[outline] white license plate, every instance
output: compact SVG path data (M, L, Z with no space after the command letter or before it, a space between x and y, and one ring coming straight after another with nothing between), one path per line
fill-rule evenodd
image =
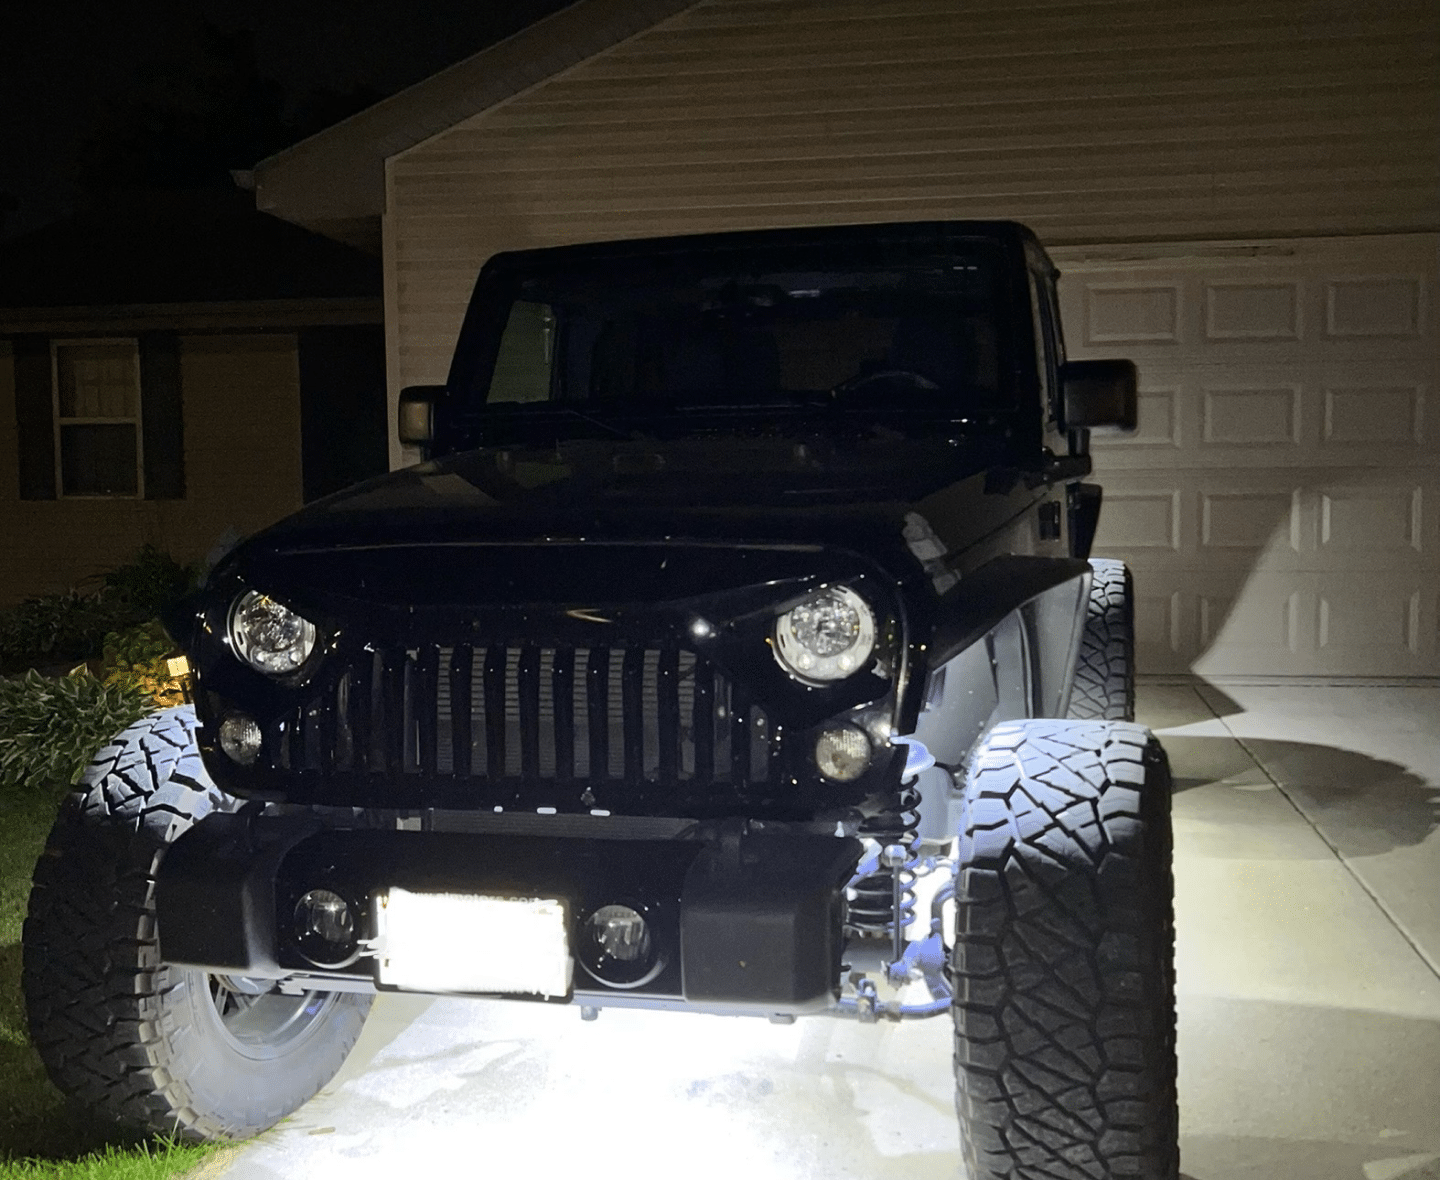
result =
M378 978L382 985L416 991L564 996L570 993L573 962L569 949L564 905L559 899L499 897L449 893L423 893L394 888L378 896L375 907Z

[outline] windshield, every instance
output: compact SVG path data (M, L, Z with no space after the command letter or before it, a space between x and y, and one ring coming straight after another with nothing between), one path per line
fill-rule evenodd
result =
M960 416L1004 405L997 260L985 242L964 252L866 260L851 252L837 267L814 249L614 259L508 279L500 292L504 323L484 399L489 406L558 403L595 414L853 403Z

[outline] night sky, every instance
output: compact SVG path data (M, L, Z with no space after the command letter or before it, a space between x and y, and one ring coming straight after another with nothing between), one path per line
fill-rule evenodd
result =
M196 78L217 40L253 33L253 58L259 73L295 127L330 121L325 112L352 109L411 84L564 6L569 0L421 0L407 5L394 0L252 0L246 5L215 0L9 0L0 19L4 66L0 71L0 207L18 202L18 207L1 214L0 233L7 237L73 211L86 195L78 179L87 145L116 139L116 126L134 130L146 124L136 110L163 108L175 97L196 92ZM248 167L254 159L235 159L232 166Z

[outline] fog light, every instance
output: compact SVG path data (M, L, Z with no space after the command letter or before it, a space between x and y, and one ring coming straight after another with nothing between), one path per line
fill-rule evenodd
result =
M297 902L294 912L294 936L297 947L305 958L319 966L333 967L346 965L355 958L358 950L353 909L343 897L327 888L307 891Z
M648 927L642 915L627 906L610 905L602 907L591 916L589 927L590 936L599 951L619 962L633 962L645 956L649 951L650 937Z
M859 778L869 767L871 760L871 748L868 738L862 730L853 726L842 726L825 730L818 736L815 747L815 762L822 775L836 781L849 782Z
M254 720L244 714L232 713L224 718L219 728L219 742L224 753L239 765L252 766L259 756L262 740L260 728Z
M623 904L609 904L596 909L584 924L582 931L580 960L587 972L601 982L613 987L628 988L638 987L654 978L664 965L657 951L649 922L639 910Z

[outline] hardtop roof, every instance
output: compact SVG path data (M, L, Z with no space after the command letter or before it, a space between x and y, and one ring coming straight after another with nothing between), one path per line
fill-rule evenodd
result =
M1044 254L1043 247L1029 228L1017 222L994 220L953 220L772 228L571 244L497 253L485 264L483 273L562 269L568 264L585 264L599 261L768 250L783 247L821 246L839 249L893 244L907 246L930 245L940 249L967 240L987 239L1022 252L1027 242Z

